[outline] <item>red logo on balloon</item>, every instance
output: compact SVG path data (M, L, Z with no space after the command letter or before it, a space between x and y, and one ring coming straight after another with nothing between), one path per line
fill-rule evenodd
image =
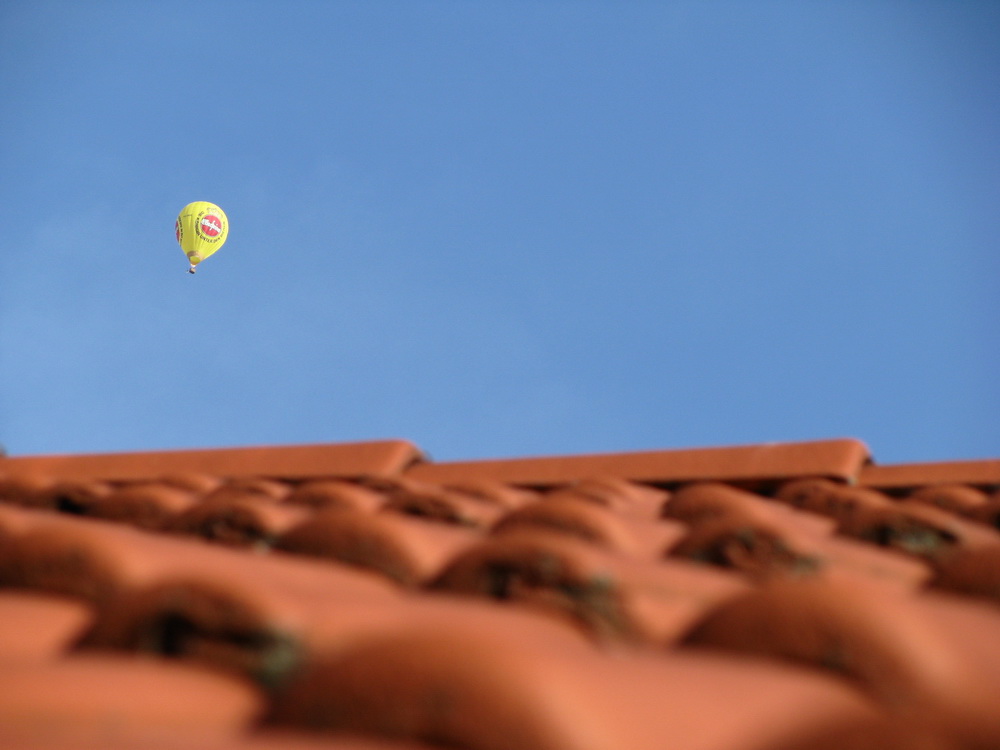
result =
M202 233L208 237L217 237L222 231L222 222L219 217L212 215L207 215L202 218L200 223Z

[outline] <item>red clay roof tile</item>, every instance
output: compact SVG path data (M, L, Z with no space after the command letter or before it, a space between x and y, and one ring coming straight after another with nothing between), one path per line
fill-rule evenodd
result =
M444 485L444 489L474 497L494 504L508 510L519 508L538 499L537 493L500 482L484 479L467 479Z
M361 443L158 451L122 453L9 457L0 460L0 470L10 474L34 473L55 475L65 479L85 479L124 480L153 479L163 475L182 473L201 473L212 475L264 476L288 479L398 474L420 459L423 454L412 444L402 439Z
M922 502L950 512L971 517L989 503L989 496L985 492L966 485L948 484L950 485L935 485L919 488L908 495L907 500Z
M861 720L857 722L849 722L825 731L820 734L812 733L773 746L768 750L889 750L968 750L971 746L940 733L940 728L930 726L916 719L899 720L889 717L880 717L873 720Z
M654 563L610 553L565 535L524 528L489 539L456 556L433 584L439 589L549 608L577 621L600 639L661 643L676 638L705 609L744 590L746 584L734 576L684 563Z
M870 465L865 467L860 474L858 480L860 484L888 491L895 490L905 490L925 486L941 484L964 484L978 486L992 489L1000 487L1000 459L884 465Z
M663 504L669 494L651 487L645 487L636 483L614 480L606 478L589 478L563 486L557 487L545 493L544 500L573 499L594 504L608 509L623 517L643 522L658 518Z
M112 489L110 485L103 482L75 480L50 481L43 487L37 484L35 491L12 496L9 501L20 506L41 509L54 510L82 515L86 515L91 504L108 495Z
M0 664L16 660L40 660L53 658L68 650L91 624L94 614L92 607L76 599L0 588Z
M798 533L778 523L735 514L727 514L702 521L694 526L670 551L670 555L736 570L758 580L781 574L796 577L815 574L822 564L813 536Z
M525 528L544 528L591 542L612 551L643 557L659 557L685 534L687 528L682 524L667 520L638 522L622 516L606 507L574 496L557 492L538 502L531 503L508 513L493 527L492 533L497 534Z
M563 484L594 476L609 476L630 481L666 485L695 481L714 480L732 482L769 482L804 476L825 477L852 482L869 458L868 448L858 440L843 439L808 442L783 443L716 448L670 450L626 453L417 464L407 471L407 476L426 481L447 483L476 478L528 486L550 486Z
M774 582L757 590L718 605L691 633L688 642L787 658L846 675L858 681L889 710L920 714L961 714L979 722L991 722L993 701L981 702L984 674L960 654L962 649L954 634L928 618L929 610L918 596L880 587L812 579Z
M97 601L128 588L144 585L160 574L181 564L184 550L171 540L152 536L119 524L52 513L37 513L26 527L0 548L0 585L24 587L77 596Z
M303 732L277 731L272 729L268 731L258 730L252 735L234 741L226 747L211 747L204 750L447 750L438 745L412 741L395 740L345 733L320 734Z
M218 487L222 481L219 477L201 473L191 472L181 472L177 473L169 473L154 479L142 480L138 481L151 481L169 487L201 495L205 495Z
M968 518L996 529L1000 530L1000 494L995 494L981 506L967 510L962 514Z
M932 568L924 561L894 550L861 543L849 538L834 536L815 540L815 547L823 563L819 571L832 577L846 576L859 576L874 583L884 583L900 585L906 588L918 588L929 583L934 575Z
M396 596L395 588L378 576L330 563L319 565L276 553L260 555L234 550L221 549L219 554L192 555L194 564L147 586L124 591L100 608L95 625L84 640L85 645L150 651L172 656L180 656L243 672L268 685L281 681L289 670L295 669L308 650L306 633L316 618L343 613L346 609L384 602Z
M860 696L836 681L790 669L698 655L606 654L595 652L573 652L443 627L438 633L412 633L371 640L330 661L317 663L277 701L272 722L316 729L349 729L391 737L423 739L473 750L581 750L623 748L634 750L763 750L789 738L873 716L872 709Z
M967 598L950 593L930 592L918 598L920 605L926 609L928 619L948 635L950 646L963 653L963 660L976 669L993 689L986 694L1000 695L1000 609L991 603Z
M343 732L321 734L297 730L265 728L251 726L249 730L218 737L188 734L160 733L152 737L141 734L116 735L112 737L105 733L98 736L70 736L60 733L58 737L19 734L15 739L7 736L6 740L16 740L17 750L453 750L434 744L414 741L394 740ZM5 739L0 728L0 744Z
M91 506L110 495L113 489L111 485L100 481L69 480L56 482L47 492L43 493L43 507L57 510L64 513L83 515L89 515Z
M695 483L684 487L675 492L663 506L662 515L697 525L703 521L726 517L765 521L816 534L828 534L834 532L835 524L828 519L812 513L803 513L782 504L767 500L756 494L719 483Z
M236 546L270 546L287 531L312 515L313 511L305 506L279 503L270 498L264 500L253 494L236 495L228 491L225 495L207 499L170 518L162 527L166 531L196 536L209 540Z
M86 515L96 518L122 522L138 527L157 531L169 520L193 506L197 501L197 493L164 483L150 482L129 484L115 489L106 495L93 500L88 504Z
M332 480L318 480L305 482L295 488L285 499L286 503L319 509L332 508L340 508L364 511L374 511L385 503L385 496L378 491L351 482Z
M40 663L12 663L0 665L0 742L6 747L18 747L24 740L47 740L114 744L119 742L144 740L152 746L173 743L192 745L241 733L254 723L265 706L261 694L247 682L196 667L131 656L81 655Z
M228 591L202 583L163 585L134 593L104 612L81 645L88 647L111 648L158 653L244 674L271 691L280 691L291 677L324 655L341 653L373 637L392 632L436 631L455 622L467 629L541 639L555 647L582 649L586 645L582 635L567 624L545 615L511 608L501 609L461 598L439 595L376 597L331 586L329 596L308 598L284 596L275 591Z
M814 580L778 581L717 606L689 636L689 643L789 659L848 676L866 688L890 712L928 721L948 734L961 733L971 738L1000 737L1000 718L995 711L995 697L1000 694L1000 671L996 671L996 641L1000 627L1000 613L984 610L947 611L948 602L854 582ZM979 627L975 645L967 642Z
M849 522L855 514L873 509L890 507L891 501L887 496L875 490L859 487L846 486L823 479L801 479L785 483L774 496L776 500L798 508L832 518L841 522Z
M750 518L743 516L731 515L704 522L695 527L669 551L671 556L683 557L736 570L757 580L765 580L776 577L799 578L813 576L856 576L863 581L881 582L913 588L925 584L933 576L930 567L921 561L893 551L880 549L848 539L832 537L771 519Z
M355 734L341 733L319 735L312 733L269 730L271 731L257 731L251 735L239 738L224 746L213 746L203 750L443 750L440 746L412 741L400 741Z
M308 565L290 556L274 555L266 557L186 538L151 534L119 524L58 514L37 513L23 531L13 536L0 550L0 583L74 595L98 601L168 580L191 578L195 580L223 580L234 585L243 582L259 589L277 589L294 594L320 595L328 586L353 583L351 590L387 588L378 576L346 571L339 575L329 566Z
M935 565L940 565L950 556L959 551L1000 545L1000 532L985 525L964 519L946 511L920 502L903 501L884 508L867 510L841 522L839 532L866 541L885 546L922 558Z
M370 513L362 511L333 509L320 512L289 530L278 539L275 548L294 553L325 558L378 571L404 586L415 587L436 576L450 559L481 539L481 535L470 529L392 513Z
M4 553L2 541L19 535L30 528L40 523L44 523L53 518L53 514L43 511L28 509L0 503L0 560Z
M254 476L247 477L235 477L225 481L211 491L203 495L201 499L203 503L252 500L273 501L280 501L290 493L293 488L288 484L281 481Z
M933 582L933 586L959 593L990 598L1000 603L1000 546L984 547L958 550L937 563L937 573Z
M488 528L502 515L504 509L495 504L470 495L431 486L421 488L407 487L399 487L389 492L382 510L431 519L450 524L471 528L483 529Z
M0 473L0 503L19 505L29 507L40 507L44 502L40 499L51 487L55 481L50 476L27 472L19 474L12 474ZM0 455L0 467L4 466L4 459Z

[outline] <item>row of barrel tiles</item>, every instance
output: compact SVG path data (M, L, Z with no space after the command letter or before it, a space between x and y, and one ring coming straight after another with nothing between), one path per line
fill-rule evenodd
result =
M593 479L541 492L486 482L442 487L396 478L289 483L256 477L230 480L190 475L139 483L58 482L44 477L0 477L0 568L3 670L8 672L0 714L27 737L50 736L68 726L79 745L81 720L105 743L109 710L123 742L134 732L194 737L268 743L276 727L336 730L338 743L370 743L385 735L469 747L625 747L760 748L849 741L932 747L996 747L1000 733L995 707L1000 696L1000 536L995 527L998 498L968 486L927 487L900 499L823 480L790 481L767 497L723 484L699 483L668 491L611 478ZM111 657L107 650L175 657L169 664ZM134 727L119 715L139 697ZM51 683L94 687L50 693Z

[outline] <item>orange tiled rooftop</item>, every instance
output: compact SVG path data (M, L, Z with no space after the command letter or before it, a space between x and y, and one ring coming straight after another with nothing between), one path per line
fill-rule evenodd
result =
M1000 459L880 466L857 439L709 448L435 463L406 440L345 444L0 458L0 747L427 750L803 750L815 748L996 749L1000 743Z

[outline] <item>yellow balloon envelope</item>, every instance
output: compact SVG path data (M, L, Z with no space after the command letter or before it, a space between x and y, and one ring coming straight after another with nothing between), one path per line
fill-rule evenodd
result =
M175 226L177 240L191 264L189 272L194 274L196 265L216 252L226 242L229 226L227 216L220 207L210 202L198 201L189 204L183 208L177 218Z

